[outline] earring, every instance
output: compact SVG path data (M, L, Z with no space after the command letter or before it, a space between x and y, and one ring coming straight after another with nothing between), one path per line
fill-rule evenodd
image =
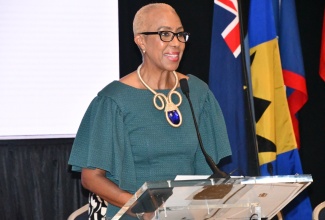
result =
M144 55L146 51L144 50L142 50L142 51Z

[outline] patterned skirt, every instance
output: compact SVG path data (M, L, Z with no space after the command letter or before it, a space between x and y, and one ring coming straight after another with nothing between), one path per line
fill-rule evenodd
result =
M90 191L88 202L89 202L88 217L89 220L105 220L106 216L106 212L108 204L107 201L104 200L95 194L91 192Z

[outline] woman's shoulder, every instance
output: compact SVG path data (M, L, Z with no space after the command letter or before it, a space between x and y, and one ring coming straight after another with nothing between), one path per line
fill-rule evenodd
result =
M120 79L119 82L128 86L132 87L136 89L143 89L144 87L140 80L139 81L138 75L136 71L134 71L130 73Z
M120 111L124 111L124 106L125 108L126 103L128 103L130 99L135 98L134 92L128 92L129 88L118 80L114 80L97 93L97 96L94 97L89 106L88 109L91 110L92 114L107 114L104 112L108 110L111 112L116 113Z
M188 76L188 82L190 87L200 90L208 90L209 88L206 82L205 82L196 76L191 74L186 75Z
M125 90L125 89L122 83L117 80L115 80L113 81L107 85L102 89L98 92L98 96L111 97L117 95L115 94L119 94Z
M134 85L127 83L123 80L114 80L102 89L98 94L98 96L115 97L115 98L120 97L126 96L134 94L138 90Z

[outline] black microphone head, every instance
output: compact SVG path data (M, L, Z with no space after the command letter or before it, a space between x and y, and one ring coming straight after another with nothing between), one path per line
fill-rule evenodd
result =
M182 92L186 95L190 94L189 93L189 88L188 84L187 79L183 78L184 79L180 79L180 85Z

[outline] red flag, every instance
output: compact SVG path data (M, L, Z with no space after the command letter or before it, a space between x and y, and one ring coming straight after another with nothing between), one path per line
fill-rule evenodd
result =
M323 27L322 32L322 36L321 49L320 62L319 73L321 78L325 81L325 10L324 10Z

